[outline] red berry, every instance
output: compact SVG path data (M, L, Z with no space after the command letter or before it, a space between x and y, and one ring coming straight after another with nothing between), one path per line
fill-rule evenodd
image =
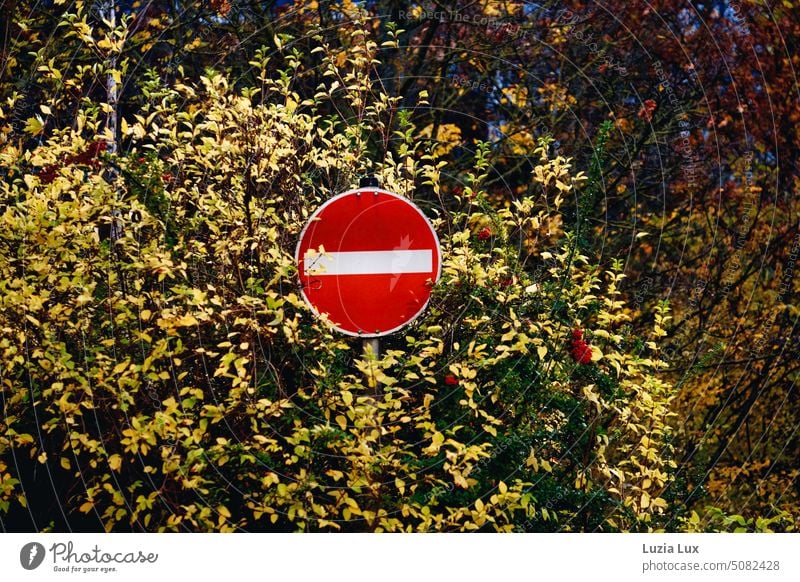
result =
M448 385L453 386L458 385L459 381L453 374L449 374L445 376L445 384Z
M592 349L582 340L573 340L571 354L575 361L581 364L587 364L591 362L592 356Z
M477 237L479 241L485 241L491 238L493 234L491 230L487 227L488 228L484 228L478 233Z
M644 101L642 106L637 114L640 118L644 119L648 122L652 121L653 113L657 107L657 103L652 99L648 99Z
M583 331L577 328L572 331L572 338L575 340L582 340L583 338Z
M44 184L49 184L53 182L56 176L58 169L58 165L49 165L41 169L38 175L41 183Z
M105 151L107 148L107 143L104 141L96 141L89 145L86 153L93 157L98 155L101 152Z

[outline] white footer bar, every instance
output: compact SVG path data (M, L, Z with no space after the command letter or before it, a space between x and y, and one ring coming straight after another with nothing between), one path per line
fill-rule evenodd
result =
M178 579L195 582L308 580L330 582L378 581L382 582L437 581L482 582L488 580L532 582L538 580L590 580L594 582L709 582L722 581L787 582L800 580L800 560L798 556L798 534L743 535L697 534L403 534L391 536L352 533L304 536L293 534L4 534L0 535L0 564L3 580L21 581L60 580L135 582ZM33 545L38 545L34 563L29 562Z

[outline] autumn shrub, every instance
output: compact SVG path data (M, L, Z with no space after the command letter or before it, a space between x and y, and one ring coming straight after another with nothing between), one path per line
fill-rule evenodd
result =
M0 216L0 382L3 411L0 427L0 515L41 505L48 492L31 486L23 467L31 463L64 487L63 518L91 529L150 531L557 531L644 531L661 528L671 514L667 492L672 470L671 387L660 379L660 340L669 317L667 304L659 306L650 337L632 337L620 292L621 262L601 267L581 252L570 232L545 232L559 221L562 200L580 189L586 178L542 138L535 147L530 189L504 206L493 204L482 186L489 172L488 144L477 144L477 163L457 192L448 183L436 143L413 140L413 115L400 117L396 151L375 162L367 135L385 122L398 101L376 89L368 73L375 46L368 40L340 64L321 43L323 81L314 97L301 96L291 89L300 62L287 54L288 69L273 72L263 52L250 64L260 72L259 86L237 86L213 70L197 82L181 79L169 85L150 75L141 82L142 109L120 119L121 147L104 150L92 144L117 139L104 128L106 109L85 102L71 127L53 131L31 150L6 144L0 155L11 173L2 185ZM293 253L299 230L317 205L372 172L386 188L413 198L430 216L443 244L443 272L426 313L403 332L385 339L379 355L363 352L360 342L339 336L312 315L299 292ZM332 96L349 105L352 117L330 113ZM64 527L45 515L39 530Z

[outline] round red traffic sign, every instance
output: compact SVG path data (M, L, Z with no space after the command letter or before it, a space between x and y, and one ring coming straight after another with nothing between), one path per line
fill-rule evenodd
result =
M419 208L407 199L382 189L368 187L345 192L328 200L312 214L302 232L295 253L303 297L317 315L326 315L330 324L344 334L365 337L378 337L394 332L413 321L425 308L429 300L432 286L439 278L441 270L441 252L438 238L431 224Z

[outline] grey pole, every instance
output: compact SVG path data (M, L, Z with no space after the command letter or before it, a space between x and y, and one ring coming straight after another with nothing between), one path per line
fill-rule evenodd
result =
M380 347L379 342L379 338L367 338L363 340L363 347L365 355L369 356L371 350L372 356L375 360L379 358L379 351Z
M369 355L370 350L374 358L378 360L380 347L379 338L368 338L363 340L363 347L365 355ZM373 175L368 175L361 178L359 184L359 188L368 188L372 187L377 188L379 187L379 181L377 177Z

